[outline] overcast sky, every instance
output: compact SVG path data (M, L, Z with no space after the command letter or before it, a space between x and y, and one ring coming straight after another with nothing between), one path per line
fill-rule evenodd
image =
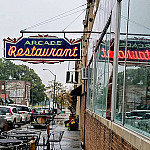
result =
M1 50L0 57L3 57L3 39L8 37L13 38L18 38L21 36L20 31L25 29L35 31L61 31L65 29L67 31L73 31L77 30L78 31L82 31L83 27L82 23L85 17L85 12L86 4L87 0L54 0L56 1L50 0L0 0L0 48ZM73 70L74 64L72 61L69 65L69 62L65 62L63 63L50 65L52 64L35 64L23 63L29 67L34 69L36 73L40 76L44 84L47 85L49 80L50 81L54 79L54 77L51 73L47 71L43 71L43 68L47 68L51 70L57 77L57 81L65 84L66 76L66 72L69 66L69 68L69 70ZM68 38L80 38L82 34L66 34L67 39ZM39 26L33 27L32 26L47 20L51 19L52 18L54 19L48 23ZM22 61L12 61L17 64L22 64ZM65 35L61 34L54 34L59 37L63 37ZM24 34L25 37L31 36L28 34ZM63 14L62 16L56 17L55 16L61 15L59 14ZM66 13L64 13L68 11L70 12Z
M21 36L20 31L26 29L28 32L29 30L36 31L61 31L65 29L67 31L83 31L83 25L82 23L85 18L85 12L86 4L87 0L41 0L0 0L0 48L1 52L0 53L0 57L3 57L3 39L8 37L13 38L18 38ZM130 22L129 31L133 33L145 33L149 34L150 29L149 28L150 21L149 16L149 9L150 1L146 0L140 1L142 0L132 0L130 6ZM40 76L44 84L47 85L49 81L53 80L54 76L48 71L43 71L43 68L47 68L51 70L55 74L57 75L57 81L65 83L66 79L66 72L68 69L73 71L74 65L72 61L69 66L69 62L63 62L65 63L49 65L51 64L35 64L23 63L34 69L36 73ZM126 9L127 11L127 0L124 0L122 8L122 15L121 23L124 28L120 28L122 32L125 32L126 28L125 29L126 21L123 16L127 16ZM80 38L82 34L66 34L66 38ZM63 34L50 34L60 37L60 38L64 36ZM22 64L22 61L12 61L17 64ZM42 22L46 20L50 22L44 24ZM31 36L28 34L24 34L25 37ZM33 26L39 23L43 25ZM53 17L53 21L49 20ZM57 16L61 14L64 15Z

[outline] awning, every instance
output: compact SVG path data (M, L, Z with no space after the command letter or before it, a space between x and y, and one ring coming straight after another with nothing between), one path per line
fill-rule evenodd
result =
M79 86L70 92L71 96L81 96L82 89L82 85Z

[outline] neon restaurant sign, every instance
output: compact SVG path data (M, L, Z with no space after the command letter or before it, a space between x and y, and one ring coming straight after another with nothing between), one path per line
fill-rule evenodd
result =
M138 40L138 41L133 40L129 40L127 46L127 50L126 61L131 61L146 62L150 62L150 41L146 41L145 39L145 41L141 40L142 41ZM109 58L111 61L114 57L114 49L113 45L109 50L104 44L102 44L100 49L101 49L100 59L105 59ZM119 61L124 61L125 59L125 51L126 41L122 40L121 39L119 48L118 57Z
M65 38L49 37L31 37L27 38L21 38L17 40L12 40L8 38L9 39L4 39L5 58L7 59L16 60L49 60L56 61L56 60L60 61L69 60L81 60L81 40L76 41L74 40L69 40Z

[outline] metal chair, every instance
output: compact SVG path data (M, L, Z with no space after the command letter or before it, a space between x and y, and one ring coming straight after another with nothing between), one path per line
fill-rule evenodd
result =
M65 131L52 131L50 134L49 142L51 143L51 147L53 150L54 146L54 143L59 143L60 147L61 150L62 150L60 142L61 142L64 132Z

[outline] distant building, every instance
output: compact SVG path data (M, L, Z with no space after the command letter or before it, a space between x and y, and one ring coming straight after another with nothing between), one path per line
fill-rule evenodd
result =
M5 81L0 81L0 98L3 98L5 100L6 98L10 100L14 103L18 104L29 105L30 99L30 90L31 86L30 82L18 80L7 80Z

